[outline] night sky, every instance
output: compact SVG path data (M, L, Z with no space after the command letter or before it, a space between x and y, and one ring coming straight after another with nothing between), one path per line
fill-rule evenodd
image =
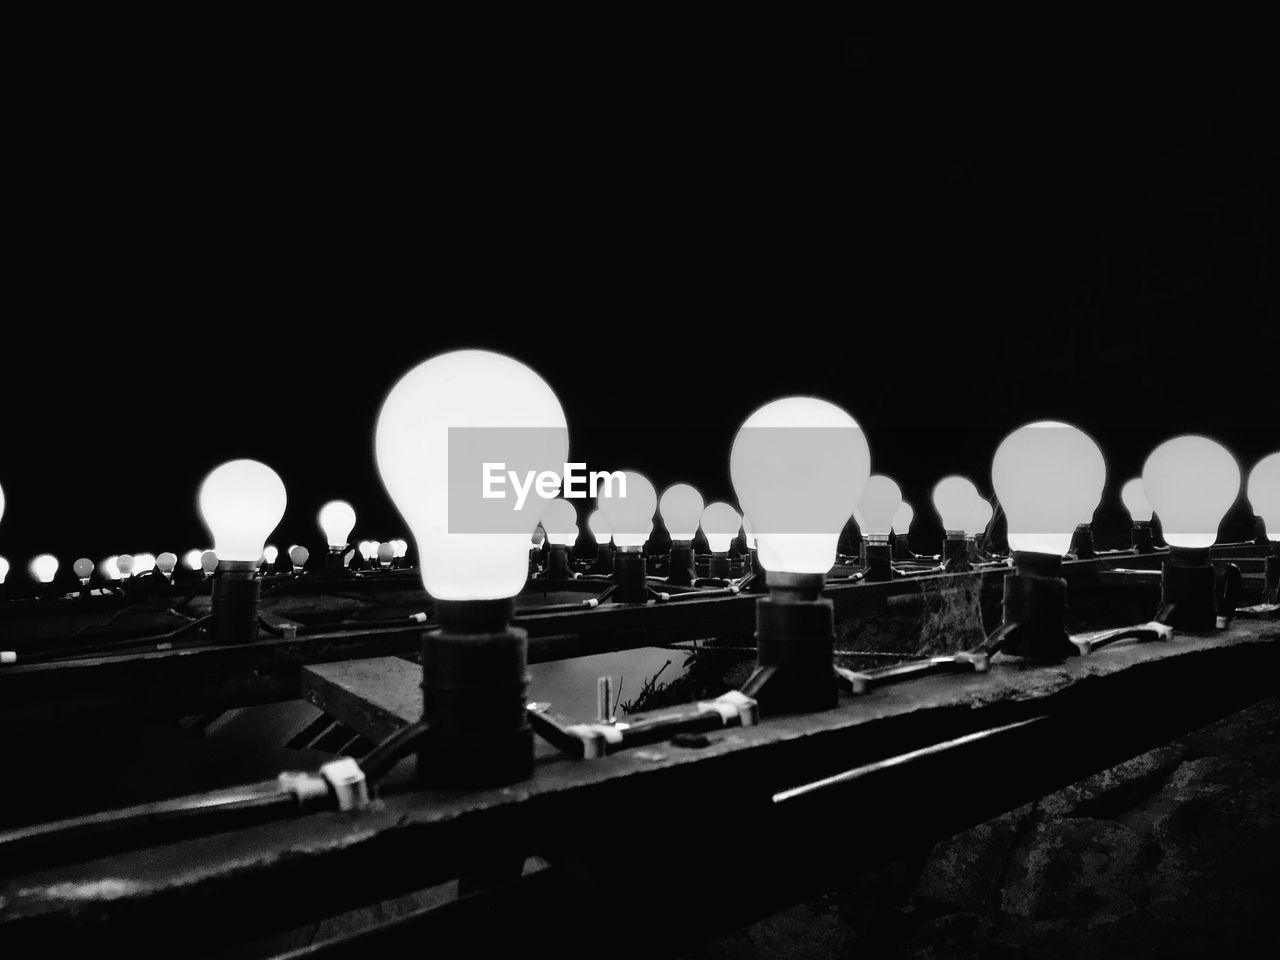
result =
M249 455L275 466L289 487L289 512L272 542L320 544L314 516L325 499L348 498L359 512L356 539L406 535L375 473L372 432L381 398L401 373L432 354L469 345L500 349L532 365L557 389L569 420L572 455L594 469L639 468L660 488L687 479L711 498L732 498L727 457L736 428L758 404L796 392L842 403L867 429L874 471L893 475L917 510L918 549L940 534L928 491L947 472L967 473L990 495L990 457L1005 433L1034 418L1066 419L1092 433L1109 459L1108 503L1159 441L1189 430L1221 439L1247 467L1280 444L1277 411L1278 306L1274 118L1252 103L1263 79L1261 51L1201 40L1101 47L930 43L897 36L783 50L725 42L542 50L516 62L486 47L458 71L414 71L394 59L367 73L318 79L279 68L226 82L197 70L165 84L141 71L51 93L52 103L31 106L10 187L18 230L3 348L4 418L0 476L8 501L0 541L18 576L32 554L48 549L63 558L208 546L193 503L202 475L222 460Z

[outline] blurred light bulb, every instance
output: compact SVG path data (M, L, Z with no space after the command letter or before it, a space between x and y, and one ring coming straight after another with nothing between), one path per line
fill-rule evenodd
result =
M414 536L424 585L433 598L445 600L499 599L515 596L527 580L529 539L546 501L540 496L531 497L519 515L528 522L519 533L452 533L449 529L449 433L452 428L505 428L526 434L505 456L506 468L521 476L544 472L561 475L568 452L568 432L563 410L553 390L535 371L508 356L479 350L464 350L439 355L415 367L393 387L382 407L377 426L376 455L383 482Z
M371 541L363 540L357 544L357 551L362 558L367 561L372 557L372 546L370 542Z
M367 559L373 560L378 558L382 545L382 543L378 541L369 541L369 556Z
M757 550L757 540L750 521L744 512L743 515L743 531L748 550Z
M268 545L264 547L262 556L268 566L273 566L276 562L279 555L279 549L274 545Z
M383 542L378 545L377 556L378 562L383 566L387 566L394 559L395 549L392 543L388 542Z
M3 585L6 579L10 569L9 561L4 557L0 555L0 585Z
M156 564L156 558L147 552L133 556L133 573L136 577L151 573L155 568Z
M177 564L178 560L177 556L172 552L166 551L157 556L155 560L156 567L166 578L171 576Z
M202 551L194 548L184 554L183 561L184 565L189 569L193 571L197 571L201 569L201 559Z
M969 536L976 536L982 534L986 529L994 514L993 508L990 502L978 495L970 505L965 531Z
M99 565L98 568L103 577L109 580L113 581L121 579L121 574L117 564L118 558L115 554L104 559Z
M296 571L305 567L309 559L309 551L305 546L295 545L290 548L289 553L290 562Z
M974 503L980 496L976 487L968 478L953 475L944 478L935 485L932 495L934 505L943 523L944 529L949 532L966 532L971 521Z
M218 564L218 557L215 550L211 549L202 552L201 557L201 569L204 574L211 575L215 572Z
M134 572L135 568L135 558L131 555L119 555L116 559L116 566L121 578L126 579L130 577Z
M900 536L904 536L908 535L911 524L914 518L914 509L904 500L900 504L894 515L891 527L894 533Z
M83 584L87 583L94 570L94 564L92 560L87 558L78 558L73 565L73 571Z
M1280 542L1280 451L1265 457L1257 463L1250 473L1247 490L1249 501L1256 515L1262 517L1268 540Z
M625 496L619 496L617 488L612 489L613 496L598 496L598 506L612 530L614 544L619 547L643 547L653 528L653 518L657 505L657 493L651 482L642 474L632 471L625 471Z
M741 517L735 509L727 503L718 501L710 504L703 510L700 520L701 528L706 535L711 553L727 553L741 526Z
M993 459L992 472L993 485L1008 520L1008 541L1012 551L1039 553L1062 556L1069 550L1074 532L1082 517L1090 516L1099 502L1106 478L1106 466L1101 452L1092 438L1074 426L1054 421L1040 421L1020 427L1002 441Z
M407 554L408 545L406 540L401 539L397 539L393 541L394 551L394 555L396 559L403 559Z
M1143 469L1143 488L1154 510L1160 517L1164 538L1169 545L1187 548L1207 548L1217 540L1219 524L1238 496L1241 480L1240 471L1234 457L1219 443L1203 436L1183 435L1164 442L1149 455Z
M287 501L285 487L279 475L265 464L249 459L241 459L224 463L209 474L199 491L199 506L204 522L214 539L214 550L221 561L258 563L262 557L265 541L282 519Z
M597 543L601 545L609 544L612 537L611 527L602 510L597 509L589 515L587 525Z
M877 474L869 477L858 504L858 523L861 533L870 540L887 542L896 515L902 503L899 485L889 477Z
M58 560L52 554L40 554L31 561L30 569L33 577L41 583L46 584L51 583L55 578L59 565Z
M676 483L667 488L662 494L659 505L659 512L672 540L685 542L694 540L704 508L703 496L691 485L684 483Z
M345 501L335 500L324 505L319 514L319 524L326 537L327 545L338 551L348 545L350 535L356 523L356 515L352 506Z
M1148 522L1152 519L1153 509L1146 495L1141 478L1133 478L1124 484L1121 491L1121 500L1134 522Z
M578 536L577 515L575 507L565 499L557 498L547 502L543 508L542 525L551 544L570 546L574 544Z
M732 447L730 472L740 505L752 519L761 565L768 571L795 573L826 573L834 563L840 534L860 499L869 476L870 457L866 439L856 421L843 409L816 397L789 397L772 402L755 411L741 426Z

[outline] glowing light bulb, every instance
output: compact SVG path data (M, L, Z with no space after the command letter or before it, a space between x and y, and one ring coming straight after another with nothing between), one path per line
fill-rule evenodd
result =
M899 485L889 477L877 474L869 477L858 504L858 523L861 533L870 540L887 542L895 516L902 503Z
M383 544L378 541L370 541L368 546L369 552L369 556L365 559L373 560L378 558Z
M993 486L1008 520L1008 539L1011 550L1062 556L1070 549L1072 537L1081 517L1090 516L1099 502L1106 478L1106 466L1101 452L1092 438L1074 426L1054 421L1042 421L1020 427L1004 439L997 450L992 465Z
M1148 522L1152 519L1153 508L1146 495L1141 478L1132 478L1124 484L1121 491L1121 500L1131 517L1132 522Z
M707 538L711 553L727 553L742 524L742 518L732 506L724 502L714 502L706 507L701 514L700 525Z
M339 550L347 546L350 535L356 523L356 515L353 507L345 501L335 500L324 505L319 513L318 520L330 549Z
M970 505L965 531L967 535L974 536L979 535L985 531L994 514L993 508L990 502L978 495Z
M673 541L692 541L695 537L704 508L703 496L691 485L679 482L667 488L662 494L659 505L659 511L663 521Z
M155 558L155 567L160 570L161 574L167 578L171 577L177 564L178 560L177 556L172 552L167 551L162 553Z
M55 578L59 565L58 560L52 554L40 554L31 561L30 569L34 578L43 584L51 583Z
M533 548L540 549L546 540L546 531L540 523L534 530L531 536L531 544Z
M214 539L214 548L220 561L258 563L262 557L265 541L282 519L287 501L284 484L276 472L258 461L243 459L224 463L209 474L199 491L199 507L205 524Z
M834 563L840 534L861 497L869 476L870 459L866 440L858 424L846 411L824 400L808 397L791 397L772 402L754 412L741 427L732 446L730 472L739 502L752 521L761 563L765 570L792 573L826 573Z
M520 436L501 451L507 469L521 476L546 473L561 475L568 452L568 433L564 413L554 392L536 372L510 357L485 351L466 350L439 355L415 367L393 387L382 408L377 426L376 455L383 482L415 538L424 586L434 598L446 600L500 599L517 595L527 579L529 539L546 502L542 496L530 496L518 512L507 499L482 501L493 506L510 532L450 532L450 430L469 428L502 428ZM513 521L519 519L524 526L516 533Z
M291 563L295 571L300 570L305 567L309 559L309 551L305 546L299 545L293 545L290 549L288 553Z
M384 567L388 566L394 558L395 550L394 545L389 541L380 543L377 550L377 558L379 563Z
M10 569L10 565L8 560L2 556L0 556L0 585L3 585L6 579Z
M657 493L651 482L642 474L632 471L625 471L625 496L618 496L616 487L613 491L614 496L599 496L598 501L599 510L603 512L612 532L614 544L619 547L643 547L653 528L653 519L657 505Z
M202 552L201 557L201 570L206 575L211 575L216 571L218 564L218 557L215 550L210 549Z
M121 579L121 574L117 565L118 558L115 554L104 559L98 566L99 572L107 579L113 581Z
M573 505L564 499L557 498L547 502L543 510L542 525L551 544L570 546L574 544L578 536L577 513Z
M597 543L601 545L609 544L612 537L612 528L602 510L597 509L588 516L588 527Z
M279 556L279 549L274 545L268 545L264 547L262 556L268 566L273 566L276 562Z
M357 544L357 551L363 560L369 560L372 555L372 547L370 541L362 540Z
M197 571L201 569L201 559L202 551L198 549L192 549L184 554L183 561L184 566L193 571Z
M156 560L155 556L148 553L144 553L133 556L133 573L136 577L151 573L155 568L156 564Z
M944 478L935 485L932 495L933 503L943 523L945 530L949 532L966 532L971 521L974 503L980 496L975 485L965 477L953 475Z
M1247 489L1247 495L1255 514L1261 517L1269 540L1280 542L1280 451L1265 457L1257 463L1250 473Z
M78 558L73 565L73 571L82 584L86 584L92 575L94 568L93 560L86 558Z
M394 555L396 559L403 559L407 554L408 545L406 540L401 539L397 539L393 541Z
M1234 457L1219 443L1203 436L1183 435L1167 441L1156 448L1147 459L1143 471L1143 488L1155 512L1160 518L1165 540L1171 546L1190 548L1207 548L1217 540L1219 524L1238 496L1241 480L1240 471Z
M119 555L116 559L116 566L121 578L126 579L130 577L134 572L135 566L135 558L130 555Z
M903 500L894 515L891 526L893 532L900 536L904 536L908 535L911 524L914 518L914 511L910 504Z

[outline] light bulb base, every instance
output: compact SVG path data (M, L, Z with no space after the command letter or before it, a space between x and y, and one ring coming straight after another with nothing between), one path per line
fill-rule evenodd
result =
M1270 552L1264 561L1264 602L1271 603L1280 603L1280 542L1269 542Z
M1068 552L1079 559L1091 559L1096 556L1093 537L1090 524L1085 523L1077 526L1074 532L1070 547Z
M616 603L646 603L649 599L646 579L647 571L642 547L620 547L615 548L614 554L613 575L615 586L612 598Z
M770 572L765 575L770 594L757 602L757 666L741 691L757 700L762 711L769 714L808 712L830 709L838 703L838 690L834 668L834 614L832 602L821 595L825 579L822 574L797 574Z
M417 744L417 778L421 783L443 787L499 786L527 779L533 771L534 739L527 717L527 634L510 624L515 604L513 598L479 601L435 601L435 615L441 626L439 632L424 633L422 644L423 733Z
M710 558L708 574L711 579L730 579L732 570L730 558L727 552L721 553L713 553Z
M915 555L911 549L909 541L909 535L905 534L893 534L893 558L899 560L907 560L914 559Z
M325 558L324 567L325 571L343 571L345 568L343 557L347 547L336 547L330 546Z
M887 542L864 540L865 559L863 577L863 582L887 582L893 579L892 558L892 549Z
M1241 582L1240 569L1234 564L1225 564L1217 569L1211 564L1209 548L1188 548L1171 546L1169 557L1161 566L1161 606L1154 620L1180 630L1195 632L1207 632L1231 619L1234 615Z
M260 582L256 576L258 564L252 561L219 561L213 579L211 602L212 632L216 642L220 644L243 644L257 640L259 632L258 622L260 595Z
M596 558L590 573L597 574L612 574L614 561L614 548L612 542L601 543L597 542Z
M949 572L965 572L972 569L969 556L968 543L963 531L952 531L948 530L943 544L942 557L944 569Z
M673 540L669 559L667 583L674 585L689 586L696 578L695 556L692 541L681 541Z
M1060 577L1062 556L1028 552L1013 552L1014 571L1005 577L1002 623L983 646L987 652L993 653L997 650L1012 655L1043 662L1058 662L1077 655L1080 651L1070 640L1065 627L1067 603L1067 582Z
M562 544L552 544L549 551L548 564L545 579L550 580L562 581L572 579L572 574L570 566L569 546Z
M1155 552L1155 544L1150 521L1133 521L1131 531L1132 549L1139 554L1149 554Z

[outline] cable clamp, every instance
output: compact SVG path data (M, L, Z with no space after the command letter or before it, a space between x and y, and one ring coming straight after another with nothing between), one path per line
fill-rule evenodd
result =
M329 788L327 782L323 777L313 773L294 771L286 771L279 774L278 779L282 789L294 794L300 806L307 806L310 802L319 800L327 797Z
M583 744L585 759L593 759L605 756L609 745L617 745L622 743L624 738L623 729L613 725L596 723L597 724L577 724L566 727L565 732L580 739Z
M319 772L335 795L339 809L344 811L365 809L369 803L368 790L365 776L355 759L348 757L341 757L322 766Z
M699 702L695 705L699 714L715 712L719 714L725 726L736 718L741 726L755 726L758 721L758 704L756 700L736 690L727 693L711 701Z
M409 619L417 623L426 623L429 618L427 613L423 612L419 612L411 615Z

